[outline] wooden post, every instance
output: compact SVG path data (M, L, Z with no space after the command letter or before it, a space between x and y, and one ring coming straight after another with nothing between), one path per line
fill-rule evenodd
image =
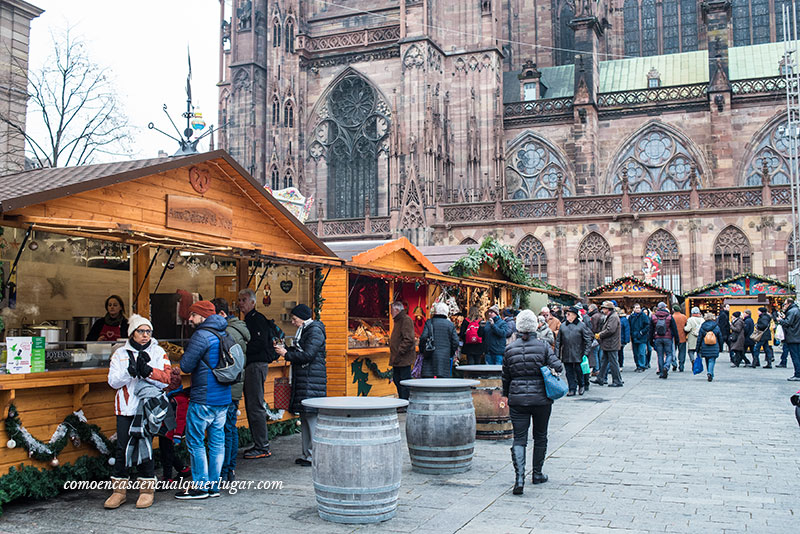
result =
M240 291L248 287L249 275L249 259L241 258L237 258L237 291ZM257 284L256 277L254 277L255 284Z
M149 246L140 246L133 255L133 290L136 301L131 304L136 313L149 319L150 317L150 306L149 275L148 270L151 259ZM138 297L135 296L138 289Z

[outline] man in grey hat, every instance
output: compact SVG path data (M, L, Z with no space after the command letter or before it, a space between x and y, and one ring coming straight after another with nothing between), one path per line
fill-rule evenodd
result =
M487 365L501 365L506 344L507 324L500 315L500 311L498 305L493 305L486 311L486 319L479 328L478 335L482 338L485 351L485 361Z
M600 342L599 349L602 354L600 365L601 370L608 368L612 376L612 383L609 387L622 387L623 383L621 377L618 358L618 352L621 346L621 325L619 316L616 312L615 307L611 301L604 301L601 306L601 312L605 317L604 321L600 330L595 336ZM605 373L600 372L595 381L598 385L605 385Z

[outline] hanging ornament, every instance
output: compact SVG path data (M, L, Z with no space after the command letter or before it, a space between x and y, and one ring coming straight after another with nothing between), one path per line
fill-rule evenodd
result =
M280 287L283 292L288 294L291 290L293 286L293 282L292 281L287 279L280 282Z
M9 439L6 445L8 449L14 449L16 446L17 445L15 440L11 439Z
M189 261L191 262L187 262L186 266L189 273L192 278L196 277L199 273L199 267L200 267L198 263L193 261Z
M59 461L57 458L53 458L50 462L50 464L52 467L56 467L59 465Z
M168 270L171 270L175 268L175 263L171 261L166 266Z
M72 434L70 437L71 442L73 446L77 448L81 446L81 442L80 437L76 434Z
M28 247L31 251L35 251L38 250L39 246L38 242L36 241L31 241L28 246Z
M271 304L271 289L269 284L268 282L265 286L264 290L264 295L262 299L262 304L265 306L270 306Z
M218 270L219 266L219 265L216 261L212 261L212 262L209 266L209 268L213 271L214 271Z
M110 457L108 460L108 464L111 466L114 466L116 461L114 457Z

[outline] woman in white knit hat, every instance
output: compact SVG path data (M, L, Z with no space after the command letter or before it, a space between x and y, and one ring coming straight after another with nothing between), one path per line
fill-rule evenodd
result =
M421 374L422 378L451 378L451 362L458 348L459 341L454 324L448 319L449 307L444 303L435 303L432 310L433 316L426 321L419 343L419 348L423 356L423 364ZM425 352L430 340L434 348L432 352Z

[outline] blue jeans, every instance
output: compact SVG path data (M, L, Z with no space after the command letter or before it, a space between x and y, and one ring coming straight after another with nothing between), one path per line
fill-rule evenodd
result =
M790 354L794 369L794 377L800 378L800 343L788 343L784 346L789 349Z
M714 370L715 364L717 357L705 357L707 372L707 374L710 374L713 378L714 374Z
M228 409L228 405L214 406L190 402L187 413L185 430L187 446L190 455L192 475L194 482L200 484L208 490L218 490L218 483L225 453L225 437L224 428ZM204 440L206 429L208 433L209 450L207 455Z
M646 361L645 359L647 347L647 343L632 343L632 348L635 362L637 369L644 369L646 365Z
M653 345L648 342L645 357L645 366L646 368L650 368L651 360L653 349Z
M653 346L657 353L658 371L662 372L669 369L673 360L673 341L669 338L661 338L653 340Z
M236 467L236 460L239 444L239 436L236 424L237 422L238 402L232 402L227 408L226 419L224 427L225 441L225 450L220 475L223 480L226 480L229 473L234 471Z
M486 365L502 365L503 355L489 354L487 353L485 356L485 361Z
M753 352L753 365L760 365L760 361L759 361L761 349L763 348L765 356L765 363L770 366L774 358L773 348L766 339L765 341L760 341L755 344Z
M684 343L679 343L678 348L678 362L680 371L683 371L686 359L687 343L683 342Z

